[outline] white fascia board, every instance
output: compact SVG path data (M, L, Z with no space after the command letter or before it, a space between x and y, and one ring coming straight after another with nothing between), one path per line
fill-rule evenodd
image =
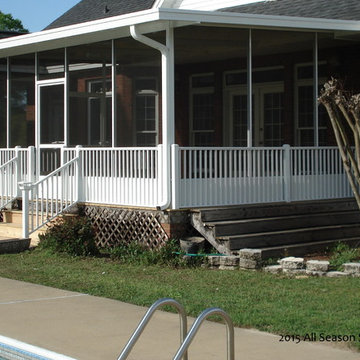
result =
M194 22L194 23L242 26L257 28L274 28L300 30L321 31L360 31L360 21L348 20L343 20L316 18L295 17L285 16L260 15L228 12L220 12L191 10L171 9L160 8L159 11L159 19L173 21L173 20Z
M174 27L192 24L205 24L233 26L256 28L283 29L318 31L351 31L356 32L360 31L360 21L338 20L310 18L275 16L246 14L192 10L170 9L162 8L154 9L97 20L89 22L67 26L19 36L7 38L0 40L0 58L10 56L71 46L123 37L130 36L129 25L138 25L142 33L157 31L165 29L167 21L171 21Z
M131 35L128 26L138 24L154 24L154 26L149 25L149 31L155 31L163 28L162 24L159 20L159 13L157 9L151 9L139 12L102 19L53 29L45 30L39 32L7 38L0 40L0 58L9 56L53 49L61 47L65 47L122 37Z

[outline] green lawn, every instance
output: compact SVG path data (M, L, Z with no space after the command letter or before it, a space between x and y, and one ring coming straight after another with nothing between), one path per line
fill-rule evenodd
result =
M242 327L251 327L278 334L297 335L303 336L312 333L331 335L356 335L356 340L352 345L360 351L360 278L287 278L259 272L245 271L222 271L199 268L181 268L177 269L166 267L120 264L105 258L88 258L70 257L66 255L54 255L44 251L35 251L12 255L0 255L0 276L111 298L135 304L148 306L161 297L171 297L181 302L189 315L196 316L205 308L214 306L222 308L229 313L236 325Z

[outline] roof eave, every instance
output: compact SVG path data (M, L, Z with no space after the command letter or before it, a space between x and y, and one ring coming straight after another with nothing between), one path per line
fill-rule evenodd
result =
M163 20L188 21L202 23L233 25L260 28L276 28L298 30L321 31L360 31L360 21L317 18L311 18L287 16L262 15L217 11L209 11L170 9L161 8L159 11L159 19Z
M41 51L63 47L72 46L84 43L93 42L130 35L128 27L134 24L142 24L159 22L159 13L157 9L151 9L129 14L116 16L98 20L56 28L0 40L0 57L17 55L32 52Z
M33 52L77 45L87 43L128 36L129 36L129 25L144 25L144 32L156 31L162 29L165 22L171 21L175 27L190 24L207 24L259 28L286 29L308 31L343 31L360 32L360 21L325 19L245 14L226 12L171 9L159 8L148 10L72 25L62 27L0 40L0 57L11 56Z

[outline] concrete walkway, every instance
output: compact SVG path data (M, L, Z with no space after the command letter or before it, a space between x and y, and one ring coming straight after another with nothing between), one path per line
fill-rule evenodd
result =
M81 360L116 360L118 355L147 309L117 301L6 279L0 277L0 335L12 338ZM359 360L360 354L346 350L342 350L329 345L302 342L298 344L278 342L281 337L253 330L235 328L236 360L305 360ZM128 359L141 360L171 360L179 345L179 315L157 311ZM204 360L226 359L225 326L221 324L205 322L190 348L189 359ZM194 319L189 319L190 326Z

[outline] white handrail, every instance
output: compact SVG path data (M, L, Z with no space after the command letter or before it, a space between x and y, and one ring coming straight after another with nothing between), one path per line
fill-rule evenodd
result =
M23 205L23 211L22 216L23 228L22 237L27 238L32 233L77 203L79 199L79 189L81 185L79 179L80 156L77 156L48 175L35 183L23 183L19 184L22 191Z
M64 169L68 167L79 160L79 157L77 157L69 161L46 176L35 183L32 184L33 189L34 188L45 182L52 177L58 174Z

